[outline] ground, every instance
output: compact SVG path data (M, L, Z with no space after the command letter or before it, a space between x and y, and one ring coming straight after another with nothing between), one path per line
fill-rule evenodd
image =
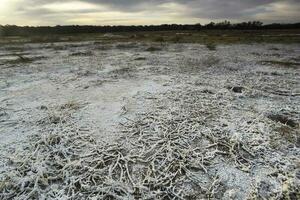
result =
M212 44L151 42L147 41L125 42L105 42L86 41L82 42L28 43L6 44L0 47L0 160L0 199L89 199L164 199L299 199L300 175L300 135L299 131L300 109L300 49L298 43Z

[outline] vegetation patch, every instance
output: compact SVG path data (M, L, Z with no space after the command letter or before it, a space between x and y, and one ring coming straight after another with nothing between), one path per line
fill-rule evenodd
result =
M172 42L177 43L181 42L183 39L184 38L180 35L176 35L170 39Z
M71 100L64 104L59 107L60 110L76 110L80 109L82 105L79 103L73 100Z
M83 52L76 52L71 54L71 56L92 56L93 54L94 53L90 51L87 51Z
M230 86L226 88L234 92L235 93L242 93L245 88L240 86L234 86L230 87Z
M138 57L133 60L142 61L147 59L144 57Z
M112 77L113 78L129 78L133 77L135 72L133 67L124 67L116 69L115 69L109 72L109 73Z
M297 120L293 119L286 113L280 113L276 114L269 114L267 117L273 121L282 123L283 124L284 124L293 128L295 128L299 126L299 122Z
M159 47L150 46L152 47L147 48L146 51L154 52L155 51L160 51L163 49Z
M200 196L205 199L215 197L221 189L218 177L208 169L221 157L241 168L246 166L251 167L254 153L248 148L246 144L215 133L208 133L200 131L207 119L207 114L216 111L216 105L212 108L209 103L205 112L196 94L203 94L202 91L196 90L186 91L172 91L165 93L166 97L156 99L158 106L165 102L171 105L142 114L135 119L122 124L123 137L116 141L108 144L97 143L87 128L79 127L69 118L61 117L53 119L51 124L56 128L46 129L32 137L29 144L21 151L15 152L10 159L11 171L2 176L0 191L3 199L39 199L43 197L47 199L55 198L84 199L126 199L188 199L192 196ZM206 177L207 183L199 179L199 173ZM61 118L66 120L61 124ZM178 101L178 97L185 101Z
M276 47L272 47L270 48L268 49L270 50L277 51L281 50L280 49Z
M211 51L216 51L217 49L217 45L213 43L208 43L207 45L206 43L206 48L210 50Z
M26 64L31 63L37 60L41 60L47 58L43 56L30 57L26 57L18 54L19 55L14 55L18 58L11 60L7 60L3 62L4 66L6 64L11 65ZM7 66L10 67L12 66Z
M15 60L8 61L8 63L12 64L25 63L32 62L34 59L26 57L19 55L16 56L19 57Z
M282 67L287 68L298 68L300 67L300 63L296 62L283 61L271 60L266 60L259 62L264 65L269 65Z
M165 38L162 36L158 36L156 37L155 37L153 41L156 42L166 42Z
M295 144L296 147L300 147L300 136L298 131L293 128L289 126L283 125L278 127L277 127L273 130L279 133L281 137L285 139L287 141L293 144ZM278 143L282 142L279 137L279 140L276 142Z
M117 44L116 47L118 49L131 49L139 47L138 46L138 44L134 43L120 43L122 44Z

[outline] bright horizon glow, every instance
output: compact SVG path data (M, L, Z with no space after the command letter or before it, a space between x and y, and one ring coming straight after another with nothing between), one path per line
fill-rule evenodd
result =
M225 0L221 2L216 0L167 0L169 1L157 0L150 1L142 0L115 1L97 0L66 0L62 2L58 0L54 0L50 2L45 0L0 0L0 24L5 25L7 24L41 26L51 25L70 25L74 24L83 25L146 25L153 24L155 25L168 23L189 24L199 23L204 24L214 21L215 22L227 20L234 22L257 20L267 23L271 23L275 22L282 23L297 22L300 18L299 9L300 11L300 3L296 0L270 0L254 1L246 0L242 1L236 0Z
M10 10L13 9L13 5L15 1L11 0L0 0L0 17L4 17L2 16L7 15Z
M70 2L57 2L51 3L41 6L41 8L50 10L51 11L59 12L74 11L80 11L92 9L98 8L97 9L101 8L104 9L100 6L89 3L77 1L72 1Z

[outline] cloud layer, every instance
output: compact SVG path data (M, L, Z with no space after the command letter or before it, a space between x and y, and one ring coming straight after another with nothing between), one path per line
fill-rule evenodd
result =
M278 22L295 22L300 19L300 0L67 0L63 1L59 0L0 0L0 24L36 25L77 24L89 24L104 25L111 24L115 25L124 24L150 24L173 23L207 23L210 21L230 20L235 22L249 20L260 20L267 23Z

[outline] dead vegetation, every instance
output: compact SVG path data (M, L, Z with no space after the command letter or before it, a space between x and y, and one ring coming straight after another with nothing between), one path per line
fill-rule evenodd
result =
M82 104L76 101L72 100L71 100L67 102L66 103L56 107L50 106L45 106L43 105L39 107L39 108L47 113L47 116L41 119L36 123L41 126L42 126L54 124L56 125L59 124L65 124L72 115L72 113L78 110L84 106L84 104Z
M268 114L268 118L272 120L272 121L279 122L286 125L291 127L294 128L298 127L300 122L298 121L297 117L293 117L293 114L291 113L286 112L283 112L279 113L272 113Z
M286 141L290 143L295 145L295 146L299 148L300 146L300 135L299 137L300 132L296 129L291 127L287 125L282 125L275 128L274 127L274 132L278 133L278 137L273 139L272 142L272 147L275 148L275 149L280 147L280 143L281 143L284 141Z
M224 160L242 171L250 172L257 162L261 163L264 156L250 144L223 132L217 131L212 132L205 128L207 124L214 120L220 110L217 102L213 102L205 95L211 95L200 90L182 89L184 90L169 91L161 96L150 96L159 106L154 110L141 114L135 119L128 119L126 123L122 124L122 137L117 141L105 144L99 143L95 141L88 128L78 127L71 117L63 123L54 123L54 127L42 130L43 134L34 135L30 141L30 145L25 147L22 151L18 151L7 158L10 170L1 175L0 188L1 199L38 199L42 198L51 199L171 199L218 199L223 197L223 193L227 190L221 179L215 175L213 168L215 164ZM258 198L270 198L276 196L284 196L284 192L274 193L270 182L258 182L258 190L253 190L252 195ZM287 192L297 195L297 190L292 180L287 187ZM68 102L62 109L73 108L73 104ZM204 176L206 181L198 177Z
M71 100L66 103L60 106L59 107L60 110L73 110L75 111L81 108L83 105L78 102L74 100Z
M109 72L110 75L115 78L128 78L133 77L136 72L134 71L134 67L125 67L121 68L115 69Z
M191 54L177 57L180 53L176 52L171 56L164 51L145 57L136 57L148 53L138 54L133 47L122 46L120 52L129 51L121 57L116 51L117 58L126 62L113 62L111 58L103 64L110 67L105 72L84 66L64 69L55 74L65 80L78 81L78 88L90 88L92 92L98 93L102 84L111 92L113 86L108 82L119 82L118 78L132 78L138 71L141 79L153 79L145 70L137 67L144 62L134 62L146 60L149 66L157 65L164 73L154 72L153 68L148 68L155 76L155 84L163 84L170 89L144 97L137 95L140 101L149 100L153 108L146 110L122 123L118 133L122 138L104 143L99 142L99 138L93 138L93 126L82 126L81 118L75 118L84 104L74 101L69 101L57 106L38 106L39 112L43 114L40 120L34 121L40 130L30 138L24 147L7 154L5 165L8 170L0 171L0 199L215 199L299 199L299 171L297 167L300 143L297 107L292 105L297 102L299 95L295 89L297 74L276 68L276 73L267 71L268 67L258 66L250 66L252 73L246 73L234 62L230 64L235 71L224 70L226 74L215 74L230 55L221 48L215 51L199 56L202 46L194 51L187 50ZM279 106L284 105L289 111L272 112L257 116L259 112ZM55 81L55 86L60 86L58 94L66 94L61 91L61 82ZM123 105L121 116L127 117L127 109ZM86 90L80 93L85 99L90 93ZM128 55L132 55L132 66L128 62ZM2 112L5 116L6 109L0 109L0 123ZM101 97L95 96L96 101L100 101ZM64 71L68 71L67 76L63 76ZM106 112L100 109L95 112ZM144 50L144 45L138 50ZM103 135L110 134L104 131ZM230 178L235 184L230 183Z

